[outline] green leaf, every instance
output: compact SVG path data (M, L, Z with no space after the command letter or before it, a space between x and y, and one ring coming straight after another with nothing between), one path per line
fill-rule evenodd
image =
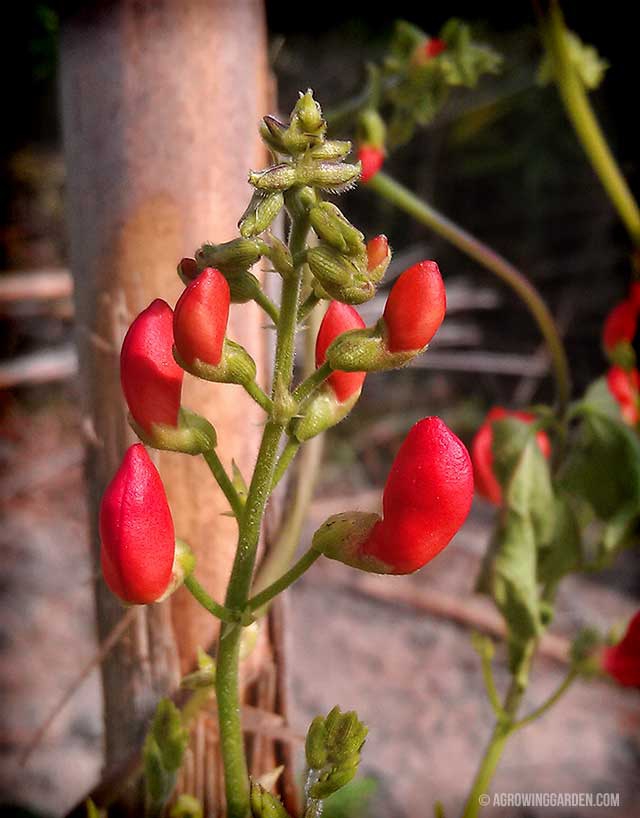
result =
M365 777L352 781L340 790L327 798L324 803L323 818L366 818L370 812L370 802L378 787L377 781L370 777Z
M498 552L495 559L493 573L493 597L508 625L510 640L519 646L538 634L541 629L541 621L537 582L537 549L533 527L530 520L512 511L506 511L498 535Z
M608 387L607 382L605 377L601 377L592 383L587 389L582 400L579 405L588 410L592 410L618 421L622 421L622 417L619 404L615 399Z
M573 510L566 496L557 496L555 500L555 524L552 538L550 543L540 551L538 561L538 578L545 587L545 598L551 599L560 580L568 574L579 569L582 564L582 542L580 526Z
M552 536L554 525L554 502L549 465L541 451L537 441L535 428L530 424L514 418L508 418L493 422L493 443L494 471L503 488L503 506L532 522L536 545L541 546L548 542Z
M185 749L188 743L188 731L184 728L180 711L170 699L165 698L159 701L152 723L150 734L156 741L161 754L162 764L167 771L176 771L180 769Z
M175 776L167 771L163 763L161 751L153 735L147 734L143 750L143 765L146 795L149 806L148 812L157 812L158 808L162 806L170 796L174 783Z
M560 478L561 485L569 492L586 501L600 519L607 521L616 515L623 506L640 508L640 443L635 433L626 425L594 409L592 405L584 405L581 410L583 420Z
M603 561L609 561L621 550L637 542L638 538L638 524L640 520L640 510L636 501L623 506L610 518L605 527L602 540L601 557Z

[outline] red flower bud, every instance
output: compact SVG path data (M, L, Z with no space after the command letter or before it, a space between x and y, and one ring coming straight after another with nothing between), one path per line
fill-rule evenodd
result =
M315 352L316 366L319 367L326 360L326 351L329 346L339 335L350 330L364 328L365 324L359 314L352 306L336 301L332 301L322 321L317 335ZM360 391L366 376L366 372L350 372L334 371L327 381L339 402L344 402Z
M629 292L628 301L632 303L637 311L640 311L640 281L635 281L631 283Z
M129 448L119 469L105 491L100 508L99 525L101 541L101 561L104 578L111 591L125 602L133 604L146 604L158 600L167 589L171 580L175 548L174 526L161 478L142 444L135 444Z
M637 369L626 371L618 366L612 366L607 373L607 383L609 390L619 404L623 418L629 425L636 426L640 417L639 405L640 399L640 376Z
M386 342L390 352L421 350L429 343L439 328L444 318L446 310L446 294L444 284L437 264L433 261L422 261L403 272L393 285L386 302L384 316L387 331Z
M441 53L446 50L447 46L443 40L438 38L430 38L426 43L424 47L424 54L429 59L436 57Z
M359 147L357 155L362 165L361 178L362 183L366 183L376 175L383 165L385 156L384 150L380 147L368 144L364 144Z
M485 421L480 427L473 440L471 448L476 489L480 495L494 504L499 506L502 502L502 490L493 470L493 454L492 450L493 438L492 422L497 420L512 417L528 423L536 419L531 413L517 411L509 411L501 407L494 407L489 412ZM545 457L549 458L551 454L551 444L546 432L538 431L536 436L539 447Z
M617 645L603 649L601 663L605 672L623 686L640 687L640 610L632 619L622 640Z
M177 426L184 372L175 361L172 354L173 338L173 313L167 302L157 299L132 322L123 342L120 360L121 385L133 419L147 432L152 433L154 423L173 427Z
M173 322L173 331L176 348L182 360L191 366L196 359L216 367L221 361L230 305L230 288L224 276L217 269L209 267L203 270L185 289L176 305Z
M632 342L636 333L638 312L634 303L630 300L625 300L616 305L608 314L605 320L603 328L603 344L605 351L610 352L614 350L617 345L622 342Z
M413 572L421 568L443 550L464 523L470 510L473 496L473 471L467 448L440 418L430 416L420 421L410 430L395 459L387 480L383 496L383 519L376 523L360 549L360 554L385 564L387 573L404 574Z
M387 260L389 253L389 244L387 238L383 233L369 240L366 245L367 261L367 268L368 272L372 272Z

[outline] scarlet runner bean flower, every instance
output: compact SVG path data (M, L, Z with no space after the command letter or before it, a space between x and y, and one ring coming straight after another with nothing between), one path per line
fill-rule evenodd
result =
M427 346L439 328L444 318L446 310L446 292L439 268L435 261L422 261L403 272L393 285L386 303L383 316L386 329L386 344L391 353L420 350Z
M640 687L640 610L632 619L623 638L618 644L604 649L602 653L601 662L604 671L620 684L624 686Z
M227 281L220 271L214 268L206 268L187 286L176 304L173 320L173 331L175 346L181 358L191 366L196 359L212 365L218 365L221 361L230 305L230 289Z
M383 494L383 516L353 512L332 517L315 533L314 546L329 557L370 572L393 574L408 574L420 569L444 549L463 524L470 510L473 494L473 472L470 458L465 446L440 418L428 417L415 424L404 441L393 463Z
M618 344L624 342L632 343L636 332L637 326L638 310L633 301L628 299L614 306L607 316L604 323L602 340L605 351L609 354L613 352Z
M368 183L380 170L384 163L385 153L383 148L364 143L360 146L357 152L357 156L361 163L362 167L360 179L362 183Z
M447 45L443 40L438 38L430 38L426 43L424 47L424 53L428 59L434 58L447 49Z
M636 310L640 311L640 281L634 281L630 286L628 300L635 306Z
M371 280L377 283L383 276L389 264L391 257L391 253L387 237L383 234L379 234L368 241L366 246L367 262L367 270L370 275Z
M476 489L480 495L497 506L502 504L502 488L494 473L493 466L493 432L492 425L494 421L510 417L529 423L536 419L531 413L517 411L513 412L501 407L493 407L489 412L484 422L478 430L472 442L471 450L475 480ZM546 458L550 458L551 450L550 440L545 432L540 431L535 435L541 451Z
M330 344L342 333L350 330L363 328L365 324L358 312L351 306L337 301L332 301L321 323L316 340L315 359L317 367L321 366L326 358L326 351ZM345 402L361 391L362 385L366 376L366 372L350 372L334 371L328 379L327 383L334 393L339 402Z
M637 369L626 371L620 366L612 366L607 373L607 383L609 390L619 404L621 413L625 421L630 425L635 426L640 418L640 376Z
M101 541L101 561L104 578L111 591L125 602L132 604L147 604L158 600L168 588L171 581L175 550L174 526L161 478L142 444L135 444L128 449L120 467L104 493L100 508L99 525Z
M120 361L121 384L125 398L134 421L147 432L152 434L154 424L177 427L184 372L175 361L172 354L173 338L173 311L165 301L156 298L132 323L125 337L122 347Z

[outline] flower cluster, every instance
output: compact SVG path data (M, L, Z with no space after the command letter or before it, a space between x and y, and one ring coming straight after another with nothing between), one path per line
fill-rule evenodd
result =
M425 350L442 323L446 309L445 287L437 263L424 260L401 273L391 286L380 319L368 328L355 307L373 296L391 261L391 250L384 234L367 240L334 204L322 201L320 192L348 186L359 176L362 167L345 162L351 144L325 139L326 124L310 92L301 96L288 124L265 116L261 134L278 161L268 169L249 174L255 193L239 224L241 236L221 244L206 243L177 266L185 287L174 308L157 298L132 321L121 349L121 381L133 428L146 446L203 456L212 463L218 438L211 424L182 405L184 372L205 380L242 386L260 405L279 434L285 434L293 448L342 420L358 401L367 373L403 366ZM339 526L329 521L316 534L313 548L352 565L385 573L409 573L423 566L445 547L467 517L473 493L473 474L467 450L455 435L437 418L425 418L412 429L397 455L383 494L383 516L342 515ZM159 474L141 443L130 448L104 496L101 511L102 562L105 579L114 593L127 603L145 604L165 597L194 566L177 547L171 515ZM301 324L308 312L324 300L328 305L315 339L316 370L292 390L277 365L270 397L256 383L256 366L248 351L226 336L230 306L254 300L271 316L279 331ZM250 269L260 258L266 258L283 280L283 291L306 268L310 275L308 292L297 292L295 304L273 304ZM315 241L296 243L294 228L288 246L266 231L283 207L293 222L315 232ZM235 488L225 481L239 526L248 513L241 502L233 503ZM224 467L219 461L214 474L218 480Z

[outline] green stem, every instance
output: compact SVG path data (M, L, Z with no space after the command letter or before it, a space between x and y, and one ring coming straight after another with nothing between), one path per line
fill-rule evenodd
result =
M243 611L248 600L265 506L271 490L280 440L284 429L284 423L273 419L279 401L290 399L289 390L293 372L298 303L301 284L302 270L301 265L291 276L283 280L281 304L278 323L272 394L274 404L271 419L266 423L240 526L238 545L225 600L226 607ZM250 811L248 772L240 714L239 679L239 654L242 628L236 625L222 627L218 644L216 676L216 691L220 739L224 770L227 807L227 818L248 818ZM309 225L307 213L293 214L289 248L294 258L304 249Z
M221 628L218 646L216 676L216 691L221 748L224 768L228 818L248 818L250 813L248 773L240 714L239 683L239 654L242 628L237 625ZM227 607L236 610L243 610L247 602L255 561L263 514L273 478L273 472L283 426L270 420L265 426L262 440L241 523L237 550L225 601Z
M481 808L480 797L487 794L507 741L513 731L518 709L526 689L529 669L534 656L537 645L537 640L530 640L524 648L520 666L513 675L512 681L501 709L503 714L497 718L493 731L474 780L461 818L477 818Z
M546 713L565 693L571 686L579 674L576 669L572 669L555 691L545 702L529 714L520 720L514 723L512 730L518 730L527 725L535 721Z
M543 25L543 36L544 44L553 63L556 84L567 114L587 156L626 228L634 245L640 245L640 210L630 190L610 149L589 101L587 92L571 60L567 42L567 31L559 4L555 0L551 4L548 20Z
M261 616L265 611L260 609L264 608L272 599L291 585L321 556L322 553L310 547L291 568L278 579L250 598L246 607L253 612L258 612L256 616Z
M255 295L254 300L269 316L275 325L277 326L279 319L279 310L275 303L270 299L261 288Z
M505 714L496 689L492 666L491 656L486 653L481 653L481 664L484 682L488 697L495 714L498 719L504 718Z
M222 463L213 449L204 452L203 456L208 465L210 470L227 499L236 518L239 522L243 514L244 510L244 505L242 500L239 496Z
M294 437L289 437L285 446L276 464L272 486L272 492L278 484L286 472L297 453L301 444Z
M273 408L273 404L271 399L254 380L243 384L244 389L252 398L267 414L271 414Z
M546 343L552 363L556 382L558 402L560 413L564 413L570 397L570 377L567 356L555 322L545 303L536 289L520 271L500 255L385 173L379 171L368 183L368 187L449 241L462 251L493 273L516 292L526 305L535 320Z
M192 574L184 580L184 585L198 602L213 615L225 623L232 624L238 622L238 616L232 610L216 602L206 591L200 584Z
M306 400L315 390L321 386L328 377L332 374L333 370L329 363L325 361L321 366L314 370L312 374L310 375L297 386L293 393L294 400L299 404Z
M298 324L302 324L316 306L320 303L321 299L312 292L311 292L299 307L297 319Z

